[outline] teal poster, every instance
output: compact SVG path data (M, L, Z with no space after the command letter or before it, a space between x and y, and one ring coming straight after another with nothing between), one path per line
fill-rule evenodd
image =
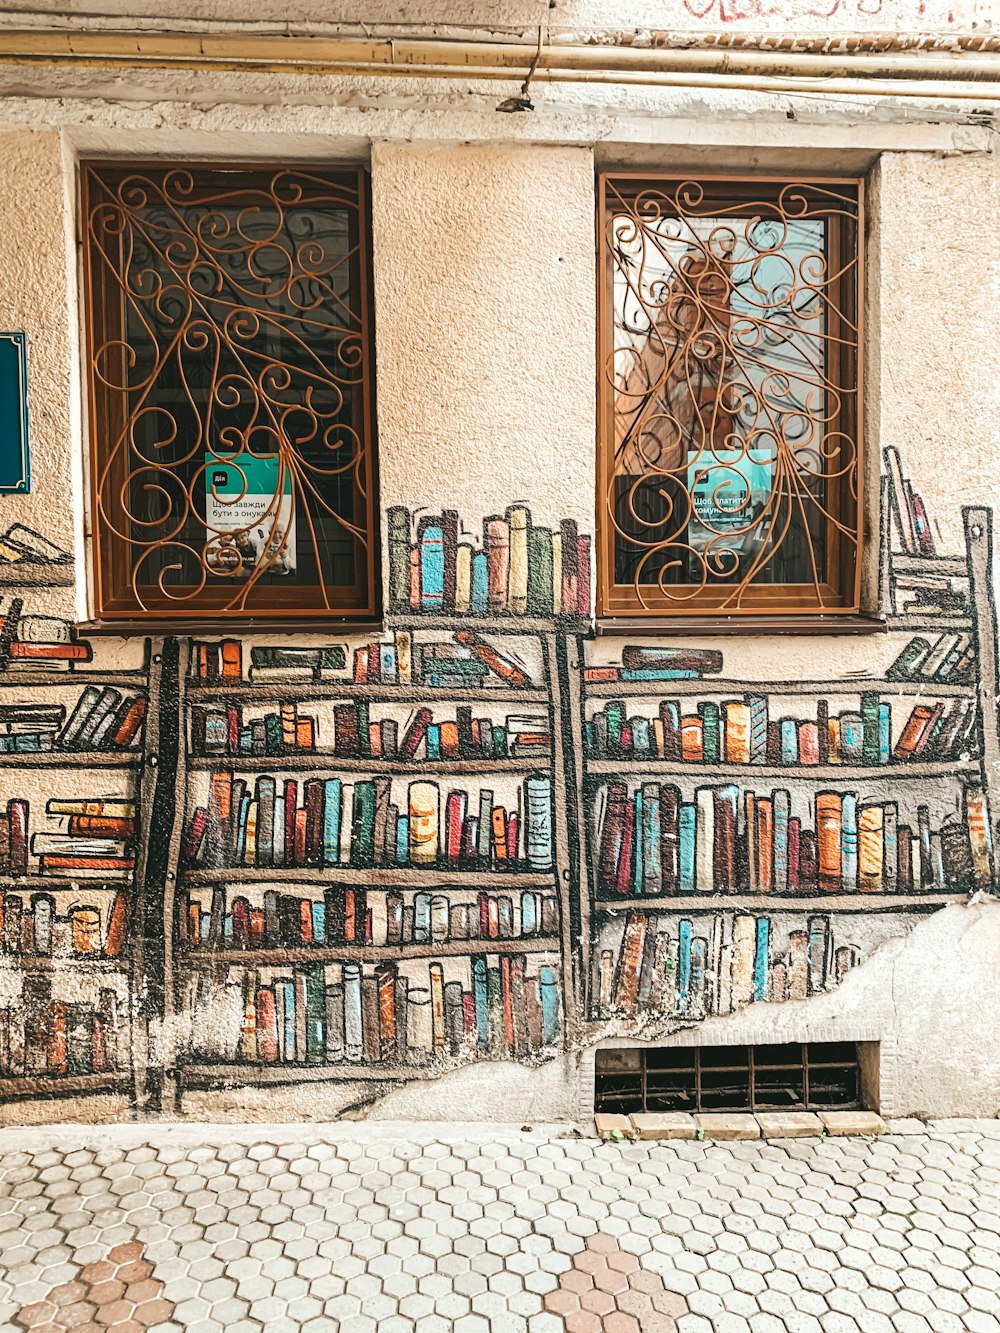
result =
M211 453L205 457L206 526L213 535L205 552L209 565L234 577L248 576L263 564L271 574L293 574L296 566L296 535L291 473L286 464L283 468L283 483L279 494L282 461L279 455L258 456L245 452L232 459L222 459Z
M27 335L23 333L0 333L0 493L27 493L30 489L30 474L28 442L26 363Z
M693 511L689 526L689 543L695 550L704 550L715 537L723 536L737 551L758 525L770 499L774 475L774 457L771 449L714 449L689 453L688 489L692 499Z

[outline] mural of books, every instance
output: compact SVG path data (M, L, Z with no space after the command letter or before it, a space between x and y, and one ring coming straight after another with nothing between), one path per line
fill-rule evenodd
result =
M315 890L318 896L303 896L261 886L227 900L227 889L217 886L209 893L179 891L175 903L175 937L179 946L214 951L255 950L319 950L348 944L384 948L389 951L443 944L460 946L466 941L559 941L559 904L555 893L532 890L510 893L420 890L411 895L396 891L371 891L364 886L343 883Z
M194 705L191 710L191 757L228 756L279 757L317 756L344 759L374 759L418 764L424 760L488 760L514 758L548 758L551 747L551 726L546 712L502 713L476 716L471 705L410 708L404 719L391 715L380 715L387 710L365 698L331 705L292 698L271 712L262 705L251 710L236 702L214 710Z
M793 913L788 919L737 912L681 916L633 910L602 933L596 951L592 994L594 1019L652 1020L659 1018L698 1019L735 1013L752 1003L803 999L836 987L860 960L860 951L856 944L837 940L838 918L819 913L803 917Z
M78 640L75 628L68 620L46 615L24 614L24 603L21 597L11 596L3 607L0 616L0 671L14 676L38 673L71 673L77 666L92 661L91 644ZM4 543L0 541L0 563ZM20 565L14 565L14 572L19 571Z
M559 962L535 961L520 953L497 955L484 952L467 958L398 965L390 961L374 967L352 962L278 968L232 968L224 988L207 976L200 981L196 1004L228 1015L228 1023L194 1027L194 1056L197 1060L253 1065L330 1065L376 1073L379 1067L414 1067L473 1059L531 1059L562 1039Z
M0 811L0 873L15 880L34 874L75 880L128 881L135 867L134 843L136 806L131 798L122 797L69 800L56 797L47 800L45 813L63 826L61 831L32 831L30 806L27 800L12 797Z
M486 635L458 627L445 636L441 634L416 639L410 630L396 629L387 640L373 642L353 650L353 674L347 675L347 648L341 645L293 646L254 645L250 650L249 683L260 686L358 685L367 686L417 686L444 691L455 689L529 689L535 684L524 664L498 645L496 635ZM191 681L208 685L242 685L245 659L241 642L228 639L219 643L197 641L192 644Z
M65 1001L53 997L51 977L29 974L24 977L22 994L17 1002L0 1007L0 1079L70 1078L76 1076L121 1074L129 1068L129 1052L122 998L113 988L101 987L93 1001Z
M678 763L815 767L825 765L877 766L898 763L968 759L977 748L978 715L974 696L935 700L931 686L925 702L897 701L895 707L875 690L860 691L860 707L832 713L828 699L817 700L813 716L771 718L772 703L765 694L749 693L739 700L690 703L667 699L660 701L654 715L629 712L624 701L611 700L585 723L586 755L598 759L647 759ZM973 651L969 646L960 653L969 657ZM951 636L957 646L961 636Z
M448 868L452 869L545 872L553 867L553 799L551 775L541 772L530 775L502 802L492 787L447 788L434 781L397 782L385 777L348 783L339 778L282 779L270 774L244 778L228 770L212 773L207 802L195 807L185 830L184 861L190 867L304 868L311 866Z
M961 810L949 820L933 828L928 805L917 803L911 824L894 801L860 797L847 789L795 794L805 816L793 813L793 795L788 788L773 788L765 794L730 784L697 787L688 801L674 784L645 783L630 792L626 782L612 782L601 788L594 805L597 897L604 899L631 895L717 894L916 893L946 886L970 890L990 883L992 843L982 787L970 785L963 789Z
M558 529L536 526L526 505L510 505L504 514L484 518L480 534L461 532L457 511L445 510L439 515L421 515L415 522L408 508L396 505L387 510L389 562L389 611L409 615L466 616L526 616L538 618L584 618L590 615L591 538L580 533L574 520L563 520Z
M0 609L0 1094L17 1097L98 1088L129 1082L169 1110L185 1087L321 1079L404 1079L478 1059L544 1059L577 1040L586 1017L651 1028L829 991L883 939L906 931L909 914L995 883L991 802L999 768L989 510L965 509L965 551L939 556L925 505L886 451L881 605L888 611L877 671L825 682L726 678L723 652L696 644L622 643L620 655L584 637L590 611L591 541L570 522L539 528L519 503L463 532L455 513L388 512L390 632L369 641L308 636L146 640L141 667L122 669L138 643L119 645L107 670L66 620L30 614L14 595ZM131 1028L163 1010L158 1068L148 1068ZM0 556L10 589L32 541L12 530ZM148 924L140 951L129 927L134 913ZM148 923L171 922L159 952ZM148 1003L130 1004L131 968Z

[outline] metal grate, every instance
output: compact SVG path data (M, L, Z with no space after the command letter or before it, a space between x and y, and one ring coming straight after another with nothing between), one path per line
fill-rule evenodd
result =
M861 1076L858 1046L853 1042L741 1046L602 1049L596 1052L595 1111L611 1113L851 1109L860 1107Z
M599 519L602 614L782 614L854 611L858 605L861 520L861 367L862 183L854 180L687 179L614 172L602 178L600 230L602 244Z
M110 619L143 614L174 618L314 617L318 614L370 615L376 611L376 569L373 340L370 295L367 176L360 171L116 163L84 165L82 178L97 611Z

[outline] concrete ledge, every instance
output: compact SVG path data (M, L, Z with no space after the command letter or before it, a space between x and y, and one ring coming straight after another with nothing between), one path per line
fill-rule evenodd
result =
M835 1111L831 1112L820 1112L819 1117L827 1134L831 1136L874 1136L886 1133L886 1124L877 1113L869 1111Z
M695 1115L694 1119L698 1129L702 1130L705 1138L716 1140L757 1139L761 1137L761 1132L757 1117L751 1114L727 1113L704 1113Z
M697 1135L697 1126L693 1115L680 1112L670 1112L659 1114L634 1114L630 1117L632 1125L640 1140L694 1140Z
M825 1129L819 1116L810 1112L761 1112L756 1115L762 1137L769 1139L776 1138L820 1137Z

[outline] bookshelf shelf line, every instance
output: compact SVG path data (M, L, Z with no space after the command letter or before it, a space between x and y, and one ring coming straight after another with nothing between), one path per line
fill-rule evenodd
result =
M120 890L128 891L134 888L132 875L118 879L106 874L99 877L84 875L46 875L34 873L21 876L0 875L0 891L5 892L83 890L87 892L116 892Z
M878 692L888 697L894 694L923 695L938 697L971 697L975 691L975 683L936 682L932 680L888 680L884 677L856 677L823 682L811 681L770 683L766 686L768 697L775 698L814 695L822 697L859 694L865 692ZM698 680L647 682L588 682L584 687L588 699L645 698L663 698L679 696L712 697L716 695L742 696L761 692L761 686L745 680L703 678Z
M353 867L330 866L322 868L250 868L190 869L183 872L181 878L185 885L224 883L237 892L249 884L313 884L321 888L334 884L357 885L381 888L431 888L476 890L491 887L524 888L552 888L557 882L555 872L512 871L508 872L439 868L387 868L361 869Z
M342 684L313 684L302 682L284 684L235 681L230 684L222 682L210 684L187 684L186 703L241 701L246 700L263 703L286 700L304 703L315 701L365 699L373 701L415 706L434 700L481 703L492 701L504 703L547 703L549 695L547 689L534 687L514 689L506 687L433 687L418 683L410 685L367 685L346 681Z
M886 632L899 632L922 631L941 633L949 631L960 631L969 632L973 627L973 621L968 615L954 616L936 615L919 617L915 615L911 617L897 614L888 616L885 622Z
M849 893L801 896L766 894L733 894L729 895L692 893L667 897L659 896L623 896L618 900L598 899L593 902L595 912L606 913L637 911L668 911L683 914L696 914L702 912L720 912L749 913L761 911L830 912L867 912L896 911L901 908L921 910L968 902L968 892L941 891L924 894Z
M0 1078L0 1097L37 1097L42 1088L54 1093L66 1095L74 1093L93 1093L109 1091L127 1091L130 1083L129 1076L124 1074L102 1074L65 1075L41 1073L36 1075Z
M549 756L490 759L444 759L416 760L408 762L375 758L356 758L342 757L327 751L313 751L299 755L264 756L240 755L196 756L188 759L188 771L262 771L309 770L313 776L322 777L326 771L407 777L418 777L423 773L450 775L486 776L497 773L531 773L549 766Z
M754 778L806 780L823 783L852 782L860 779L945 777L960 773L977 773L980 768L979 761L902 761L891 764L869 765L802 765L708 764L698 761L636 761L628 757L628 775L645 776L668 775L697 777L703 773L713 786L724 778ZM624 777L621 760L588 760L588 773L595 777Z
M30 954L7 953L0 954L0 967L13 966L23 971L52 972L61 971L68 966L74 971L92 970L102 972L126 972L128 965L127 960L117 957L78 955L71 954L58 956Z
M206 1088L253 1083L270 1084L331 1081L393 1082L414 1080L424 1074L428 1076L444 1071L449 1065L378 1066L359 1062L335 1064L287 1064L193 1063L181 1065L178 1072L183 1087Z
M33 689L41 687L54 687L71 688L77 686L95 685L103 687L110 686L122 686L143 694L147 687L147 676L145 672L99 672L88 670L57 672L52 671L34 672L9 669L5 672L0 672L0 687Z
M425 958L432 960L444 956L458 957L476 955L535 954L558 954L560 949L559 938L552 936L541 937L533 936L528 938L482 939L431 941L400 945L359 945L353 944L252 949L184 949L178 946L178 956L195 966L209 967L218 965L256 967L283 967L298 964L320 964L344 962L382 963Z
M0 758L0 767L5 769L56 768L139 768L145 760L142 750L128 751L99 751L79 752L54 749L47 751L4 753Z
M571 616L547 618L532 617L511 613L498 612L489 616L454 616L424 615L417 611L405 612L388 612L384 618L387 629L402 629L415 633L422 630L466 631L510 635L532 635L553 633L576 634L588 632L592 624L589 616Z

